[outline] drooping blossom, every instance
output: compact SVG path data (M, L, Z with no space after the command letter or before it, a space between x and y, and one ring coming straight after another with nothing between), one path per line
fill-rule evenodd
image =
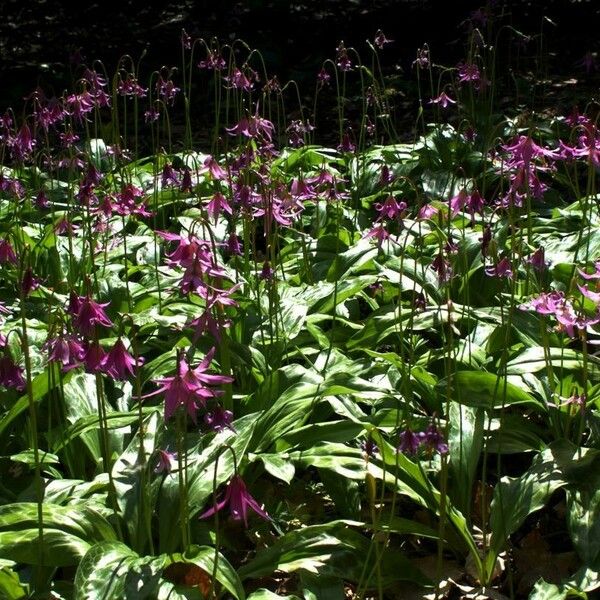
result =
M99 325L107 327L112 327L113 323L108 317L104 309L109 303L100 304L92 300L91 296L87 295L78 297L76 305L78 309L76 313L72 313L73 323L76 329L84 336L92 336L95 326Z
M154 473L156 474L163 473L170 474L173 468L173 464L177 459L177 454L167 450L159 449L158 451L157 462L154 468Z
M76 336L63 333L54 338L50 338L43 346L48 352L48 360L61 363L63 372L67 372L82 365L82 362L85 356L85 349L81 341Z
M0 264L17 264L17 257L11 244L9 240L5 238L6 239L0 239Z
M416 454L423 440L423 434L420 432L414 432L409 428L405 428L399 435L398 451L404 454L412 455Z
M245 526L248 527L248 510L251 509L262 518L266 520L270 520L269 516L265 511L250 494L242 478L238 475L234 475L231 479L226 489L222 500L215 503L215 505L200 516L200 518L207 518L213 515L227 506L233 520L239 521L243 521Z
M385 35L381 29L379 29L376 33L376 35L374 41L375 45L380 49L383 49L386 44L393 43L394 40L391 40L387 39Z
M210 374L206 372L209 367L215 352L213 347L196 368L191 368L184 357L178 358L177 370L174 376L157 379L153 382L160 386L158 390L143 397L148 397L164 393L165 405L165 421L169 420L175 413L182 406L195 424L197 420L198 403L204 405L207 400L221 394L220 390L214 390L210 386L230 383L234 380L231 376Z
M227 428L235 432L235 430L231 424L233 420L233 414L230 410L226 410L218 404L216 406L207 412L204 416L204 421L208 428L218 433Z
M352 68L352 64L348 54L348 50L341 41L336 49L337 54L336 57L336 63L340 70L344 72L350 71Z
M33 274L33 270L31 268L27 268L24 273L21 282L21 290L24 296L28 296L29 294L40 286L40 282L38 278Z
M445 92L441 92L441 94L436 97L431 99L429 103L441 106L443 108L447 108L451 104L456 104L456 100L455 100L448 96Z
M422 443L429 451L438 453L442 455L446 454L450 451L448 445L443 435L437 427L432 421L422 435Z
M98 341L94 341L86 345L83 360L86 372L94 374L103 372L107 354Z
M548 264L545 260L545 251L543 247L539 247L527 258L527 262L537 271L540 272L544 271L548 268Z
M120 336L104 359L103 364L103 369L105 373L118 380L125 380L128 376L134 376L135 372L134 369L140 366L143 362L143 357L138 357L137 361L126 349Z
M7 388L13 388L19 391L24 391L26 384L23 374L23 368L16 364L9 355L6 354L0 357L0 385L1 385Z
M439 252L434 259L430 267L436 272L438 279L439 284L445 283L449 282L452 278L453 274L453 270L451 265L442 252Z
M512 267L510 262L508 258L504 256L499 262L494 265L486 267L485 270L486 275L493 277L512 279L513 275Z

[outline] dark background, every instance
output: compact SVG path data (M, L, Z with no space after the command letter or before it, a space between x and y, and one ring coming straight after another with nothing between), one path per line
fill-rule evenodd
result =
M81 57L87 64L99 58L112 75L121 56L129 53L136 61L146 49L140 75L164 66L179 66L181 62L180 34L183 27L193 37L216 37L225 43L239 37L262 51L271 74L277 74L282 82L292 78L309 82L314 90L314 79L324 59L334 57L336 44L341 40L356 47L366 56L364 40L372 38L379 27L395 42L386 49L386 61L400 71L409 70L417 49L425 42L429 43L435 62L453 65L465 54L466 30L465 19L485 2L436 0L250 0L243 2L228 0L182 0L178 2L126 0L111 4L115 10L100 2L80 2L79 6L52 0L4 0L0 5L0 112L8 105L16 107L38 84L50 95L59 95L77 79L77 62ZM505 6L505 21L529 34L537 34L543 26L546 41L551 51L549 67L554 75L581 75L583 69L575 64L589 51L596 52L600 18L600 1L559 0L533 1L514 0L495 3L497 7ZM542 19L546 15L557 25Z

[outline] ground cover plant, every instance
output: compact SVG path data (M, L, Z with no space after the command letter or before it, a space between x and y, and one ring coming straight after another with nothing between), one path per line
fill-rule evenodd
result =
M134 60L124 56L115 75L98 63L83 67L73 88L56 99L36 89L20 113L10 110L1 117L0 232L0 597L4 598L234 598L238 600L370 598L585 598L599 586L600 361L596 349L600 339L600 216L596 186L600 140L593 103L545 111L544 82L532 76L533 69L546 70L546 38L514 30L496 5L467 19L465 58L458 66L440 66L424 45L404 78L382 66L390 39L380 30L365 45L367 60L341 42L317 75L311 103L297 87L265 72L260 53L237 40L228 45L181 36L182 66L159 69L144 83ZM414 135L407 135L396 100L401 86L415 98ZM210 134L195 132L188 114L197 102L205 102L215 121Z

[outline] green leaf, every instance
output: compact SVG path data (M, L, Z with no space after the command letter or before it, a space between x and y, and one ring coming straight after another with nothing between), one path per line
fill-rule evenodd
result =
M587 369L588 376L597 378L600 373L600 359L591 355L587 355L587 364L584 360L584 356L581 352L568 348L557 348L553 347L547 348L537 346L537 347L528 348L509 361L506 368L507 375L520 375L524 373L535 373L547 369L549 363L556 369L562 369L570 371Z
M163 577L165 569L173 563L183 563L197 565L211 578L214 571L215 552L214 548L193 546L186 553L163 554L156 557L148 556L140 557L122 542L104 542L92 547L80 563L75 578L75 600L86 600L90 598L117 598L127 600L162 598L173 600L199 598L197 589L174 584ZM219 553L216 575L217 580L236 600L245 600L245 595L241 582L234 569L223 556Z
M264 588L260 588L248 596L247 595L247 600L302 600L297 596L293 595L281 596L270 591Z
M369 552L370 541L364 536L349 527L364 525L359 522L339 520L324 524L308 526L302 529L290 531L276 540L269 548L259 551L256 557L239 569L239 574L242 579L255 578L271 574L275 569L289 573L299 570L305 570L323 577L334 577L355 582L361 581L364 574L375 571L375 552ZM430 583L407 558L398 552L384 552L379 565L383 584L388 585L395 581L412 581L421 585L426 585Z
M293 479L295 472L294 465L289 461L287 456L283 456L280 454L261 454L256 456L256 458L262 461L265 467L265 470L273 476L289 484Z
M110 524L96 511L84 505L59 506L45 503L42 508L43 530L43 544L39 544L38 507L36 503L17 503L0 506L0 558L6 558L28 564L43 564L47 566L67 566L77 564L94 542L106 540L114 540L116 536Z
M150 493L150 473L149 462L156 448L156 437L159 421L159 413L155 412L143 422L143 441L138 431L127 448L120 456L113 466L112 475L117 500L124 523L129 532L129 538L133 548L143 551L147 542L147 536L146 517L143 510L150 510L153 508L146 506L148 497Z
M450 493L454 504L467 518L470 513L474 480L477 470L483 442L485 411L479 408L464 406L456 402L451 402L449 412L450 427L448 438L448 445L450 450L451 488Z
M595 565L600 564L600 489L597 484L598 476L592 478L593 485L578 486L579 489L567 490L567 521L571 539L579 556L586 565Z
M528 405L541 410L545 410L544 405L527 392L495 374L481 371L457 371L449 377L439 382L437 386L441 397L449 397L465 405L484 408L489 410L502 408L504 406L522 404Z
M486 560L487 569L490 574L497 557L503 549L507 539L513 533L522 525L529 514L543 508L554 491L564 486L567 482L554 453L552 446L540 453L526 473L516 478L503 477L500 482L496 485L491 506L490 521L491 541L489 554Z
M29 597L27 587L21 583L18 574L13 571L8 565L0 565L0 597L3 600L20 600Z

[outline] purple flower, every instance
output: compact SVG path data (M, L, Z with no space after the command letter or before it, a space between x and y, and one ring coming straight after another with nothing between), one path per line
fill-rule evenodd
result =
M17 262L17 258L12 246L8 239L0 239L0 264L9 264L7 263L16 264Z
M33 291L39 287L40 283L37 277L35 277L31 268L27 268L25 272L22 279L21 284L21 289L24 295L27 296Z
M169 419L181 405L195 424L197 419L196 414L198 407L197 403L204 404L207 399L216 397L220 392L207 386L233 382L233 377L222 375L215 375L206 373L215 352L213 347L196 368L192 369L183 356L179 359L176 376L154 380L161 387L154 392L147 394L144 398L161 393L165 394L165 422Z
M44 345L48 352L48 360L62 363L62 370L66 372L81 365L85 355L85 349L79 340L74 335L62 335L48 340Z
M231 411L223 409L220 405L216 405L212 410L207 412L204 417L204 422L209 428L218 433L227 428L233 431L236 431L231 424L233 418L233 414Z
M77 303L78 309L77 313L73 315L73 325L85 336L92 336L95 325L100 325L111 328L113 324L105 313L104 308L110 303L101 304L93 301L89 295L77 298Z
M530 257L528 257L527 261L536 271L541 272L547 269L548 264L545 260L545 251L543 247L539 247Z
M128 375L134 376L134 367L139 367L144 360L140 356L137 361L127 351L120 337L115 343L113 347L106 356L103 362L103 369L105 373L118 380L125 380Z
M369 457L374 457L379 451L377 444L370 438L361 442L361 448L365 454Z
M448 453L449 449L444 437L435 424L431 423L422 435L422 442L429 450L443 455Z
M106 358L106 353L102 347L98 342L93 342L86 347L83 359L85 367L87 373L95 373L102 372Z
M6 355L1 357L0 358L0 385L1 385L7 388L14 388L18 391L22 391L26 388L26 383L23 377L23 368L15 364L13 360L10 356Z
M399 438L398 451L404 454L412 455L416 454L423 440L423 433L418 432L418 433L413 432L409 427L399 434Z
M257 502L249 493L243 479L238 475L234 475L231 479L226 489L225 494L222 500L218 502L210 509L201 515L200 518L206 518L211 516L225 507L228 506L232 518L237 521L243 521L246 527L248 527L247 514L248 516L248 509L251 509L262 518L266 520L270 520L269 516Z
M177 454L170 452L166 450L158 449L158 460L154 468L154 474L164 473L163 472L168 474L171 473L173 466L173 462L177 460Z
M383 49L385 45L393 42L395 40L390 40L386 38L385 34L383 33L381 29L379 29L376 34L374 41L375 44L379 49Z
M439 285L440 284L449 282L452 278L453 274L453 270L451 265L449 261L445 258L441 251L434 259L430 267L437 273Z
M340 152L346 152L350 153L356 151L356 145L352 141L350 137L349 133L344 133L341 142L336 149Z
M180 184L179 175L172 166L172 165L166 162L163 168L161 178L161 184L163 188L165 188L171 185L173 186L177 186Z
M454 100L450 97L443 91L438 97L430 99L430 104L437 104L443 108L447 108L449 104L456 104L456 100Z
M507 257L504 257L495 265L490 266L485 268L486 275L494 277L512 279L513 273L511 268L511 264Z
M331 76L326 70L323 66L317 75L317 79L319 87L322 87L329 84L331 77Z
M340 42L336 50L337 54L336 58L337 64L341 71L350 71L352 68L352 64L349 57L347 49L345 47L343 42Z

